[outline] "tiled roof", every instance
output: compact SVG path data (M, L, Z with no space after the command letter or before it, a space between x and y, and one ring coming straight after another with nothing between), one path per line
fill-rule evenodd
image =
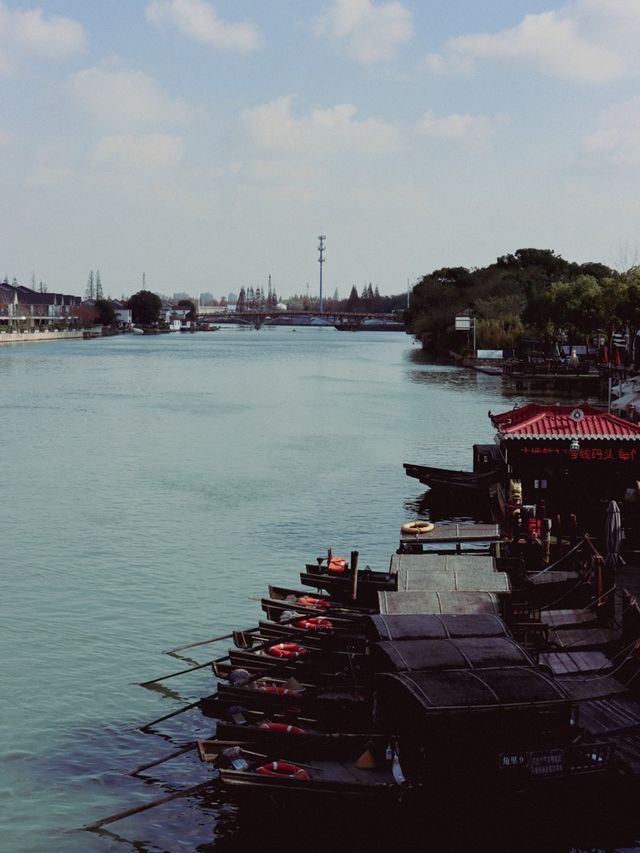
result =
M490 415L493 424L497 427L501 439L550 439L581 438L615 440L640 440L640 426L609 413L601 411L586 403L570 406L547 406L531 403L517 409L497 415Z

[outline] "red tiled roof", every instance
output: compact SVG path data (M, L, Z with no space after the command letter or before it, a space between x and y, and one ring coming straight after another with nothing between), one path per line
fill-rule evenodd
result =
M498 429L501 439L557 439L578 437L583 438L615 440L640 440L640 426L609 413L603 412L586 403L570 406L547 406L531 403L522 407L497 415L490 414L491 421Z

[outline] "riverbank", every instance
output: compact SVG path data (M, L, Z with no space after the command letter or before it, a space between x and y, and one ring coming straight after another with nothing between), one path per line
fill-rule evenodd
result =
M27 342L31 343L47 341L57 341L73 339L82 339L84 333L82 329L69 331L59 331L55 330L47 331L19 332L14 331L10 332L0 332L0 345L4 345Z

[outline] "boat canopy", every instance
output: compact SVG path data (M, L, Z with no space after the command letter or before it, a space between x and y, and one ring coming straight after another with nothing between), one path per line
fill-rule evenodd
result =
M496 615L500 613L499 597L494 593L486 592L432 591L394 592L378 592L379 613L384 615L391 614L492 614Z
M570 702L569 696L549 673L535 667L521 667L431 671L386 673L376 676L379 703L387 712L407 723L411 719L433 713L476 710L490 710L524 708L531 706L566 704Z
M453 591L476 592L510 592L511 588L509 577L506 573L472 568L457 568L450 570L436 570L429 572L422 570L401 569L398 573L398 580L397 587L398 591Z
M470 637L506 637L508 632L504 623L498 616L490 614L455 615L450 613L432 614L385 615L374 615L367 618L366 630L369 637L374 640L383 641L418 639L440 639Z
M473 669L495 667L513 667L534 666L533 662L521 646L514 641L504 637L477 637L460 639L416 639L391 642L383 642L373 645L370 651L373 672L396 672L453 669Z
M424 552L416 554L394 554L391 559L390 566L390 573L414 572L453 571L496 571L495 559L492 555L484 554L458 554L454 553L442 554Z

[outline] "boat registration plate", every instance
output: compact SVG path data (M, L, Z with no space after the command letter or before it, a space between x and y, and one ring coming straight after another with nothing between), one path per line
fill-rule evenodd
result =
M500 770L526 769L531 776L537 777L557 775L564 773L564 751L560 749L537 751L517 751L500 753L499 760Z

